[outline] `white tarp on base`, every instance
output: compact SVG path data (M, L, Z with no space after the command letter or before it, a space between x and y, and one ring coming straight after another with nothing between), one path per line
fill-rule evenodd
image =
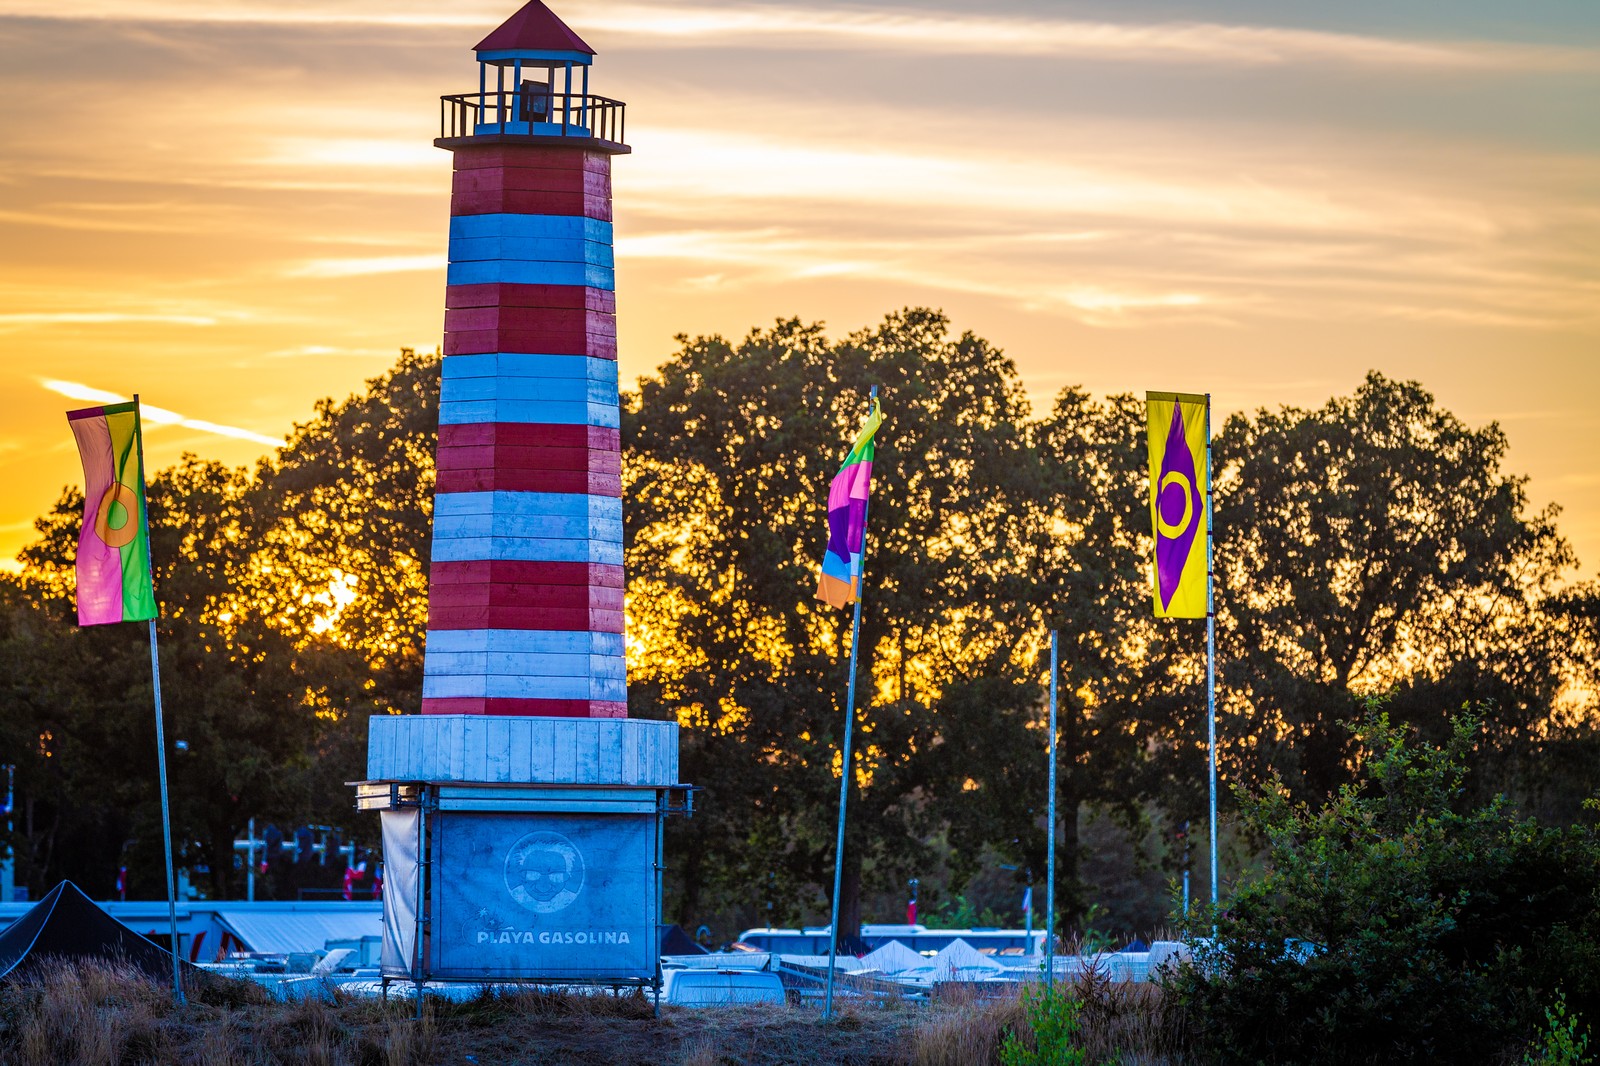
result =
M420 889L420 862L418 833L420 812L414 809L380 811L384 859L383 916L381 970L386 977L415 977L417 920Z

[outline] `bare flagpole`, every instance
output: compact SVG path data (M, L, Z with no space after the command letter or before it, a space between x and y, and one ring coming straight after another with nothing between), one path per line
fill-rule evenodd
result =
M167 770L156 619L152 617L148 622L151 657L161 807L173 978L174 1001L181 1004L185 1001L181 977L180 946L176 918L176 891ZM147 565L153 578L154 572L145 487L145 475L138 398L135 394L134 405L142 515L146 528Z
M1052 628L1050 636L1049 727L1049 791L1048 802L1047 885L1045 971L1046 988L1053 988L1053 953L1056 916L1055 903L1057 798L1057 687L1058 665L1058 633Z
M837 952L842 870L845 840L846 808L852 768L852 742L855 708L858 652L865 579L867 513L870 508L870 490L863 512L862 563L855 598L847 692L847 712L842 755L840 796L832 902L828 967L823 1015L824 1020L831 1019ZM872 386L869 395L869 413L877 394L877 386Z
M1206 467L1207 584L1206 647L1207 710L1209 766L1210 884L1210 896L1214 914L1219 898L1219 864L1218 859L1216 717L1215 696L1215 641L1214 552L1211 425L1211 397L1207 392L1205 413Z

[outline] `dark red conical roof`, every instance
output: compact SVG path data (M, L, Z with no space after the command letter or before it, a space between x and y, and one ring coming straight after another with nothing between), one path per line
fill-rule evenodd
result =
M593 55L597 54L547 7L539 0L531 0L477 45L473 51L575 51Z

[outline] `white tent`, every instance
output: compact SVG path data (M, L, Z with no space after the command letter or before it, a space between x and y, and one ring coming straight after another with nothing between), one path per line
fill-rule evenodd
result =
M996 961L983 955L963 940L958 939L933 957L921 960L921 965L899 971L893 978L898 982L930 987L937 982L952 981L981 981L1015 979L1015 973Z
M981 979L1000 973L1005 973L1005 967L963 940L956 940L925 964L933 968L934 978L940 981Z
M897 941L892 940L859 959L865 967L886 974L890 974L925 965L927 960L916 952Z
M959 976L964 971L981 971L1004 972L1005 967L979 952L964 940L958 938L939 952L930 962L941 977L948 972L953 976Z

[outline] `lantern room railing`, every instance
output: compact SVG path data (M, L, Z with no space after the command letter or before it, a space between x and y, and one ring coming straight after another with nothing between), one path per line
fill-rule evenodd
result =
M537 86L531 90L489 90L441 97L440 141L494 135L539 138L575 138L603 142L621 147L625 145L624 103L603 96L545 90Z

